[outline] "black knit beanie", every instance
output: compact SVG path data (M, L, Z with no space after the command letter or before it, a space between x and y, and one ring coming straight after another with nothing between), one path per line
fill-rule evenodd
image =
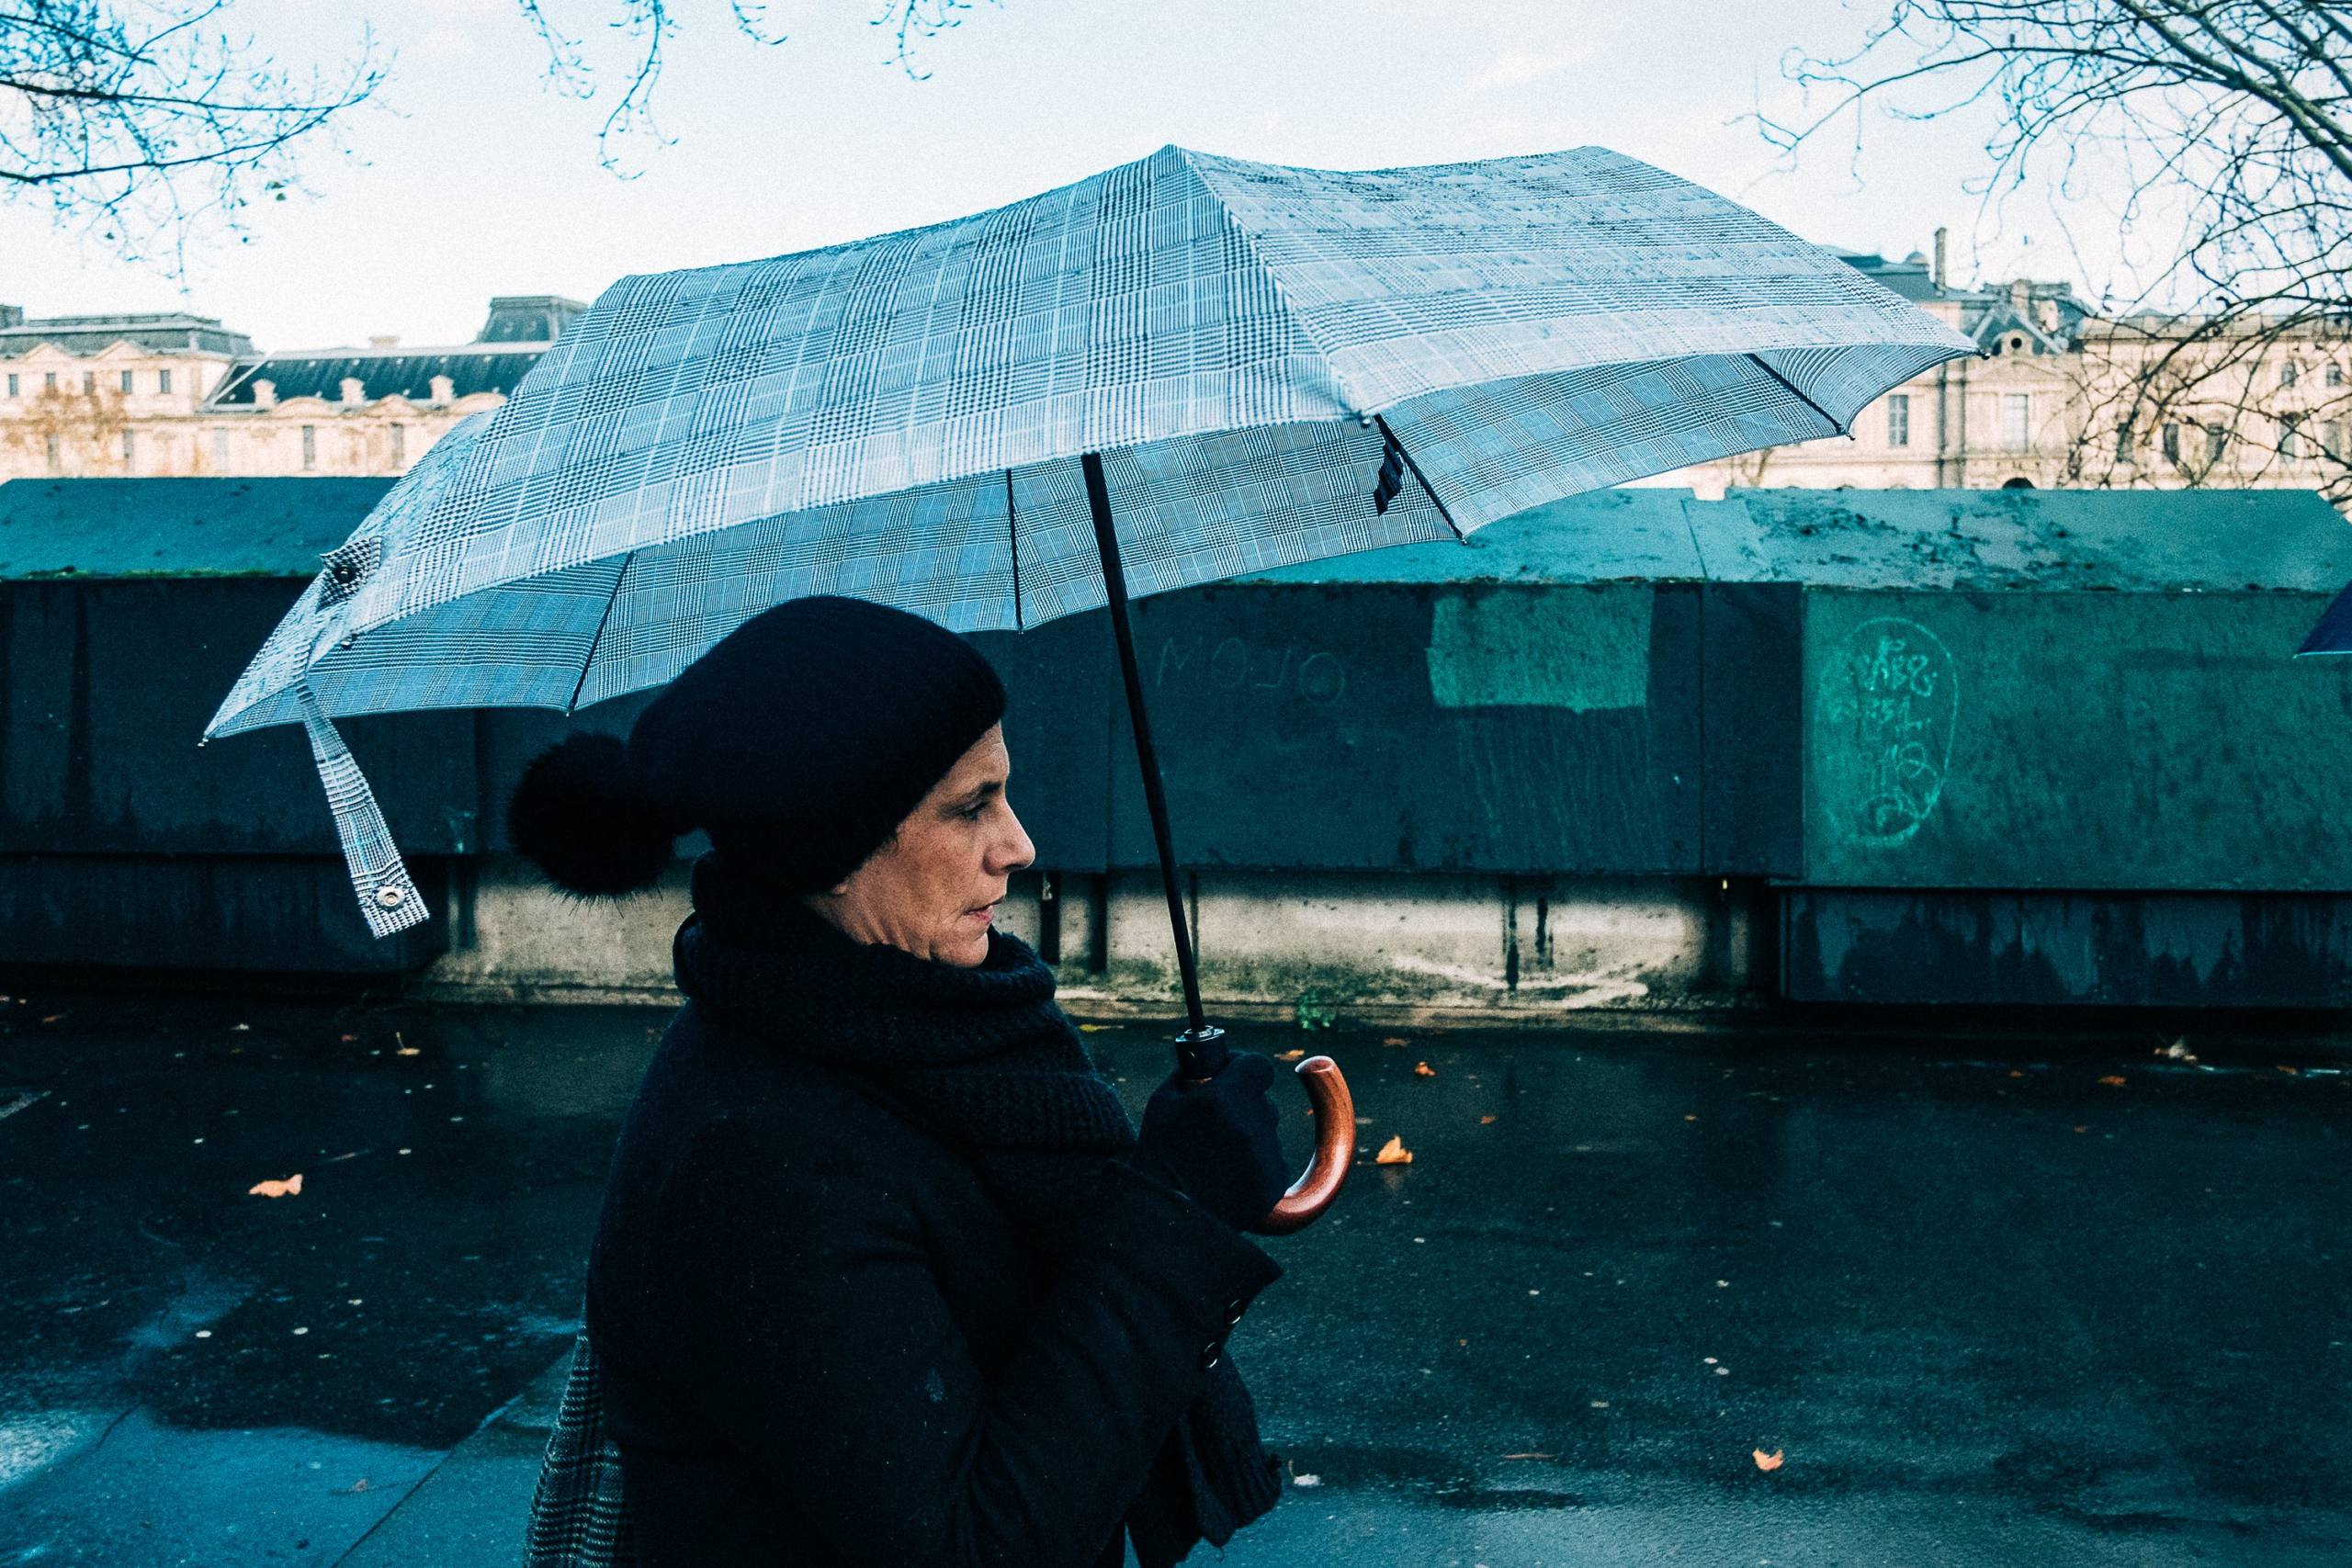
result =
M574 734L526 767L507 809L513 844L560 887L581 895L617 895L650 886L671 863L676 837L700 828L726 864L780 895L824 891L852 874L1006 710L1005 690L991 665L966 638L910 613L854 598L817 596L791 600L751 618L691 663L638 718L627 740L605 734Z

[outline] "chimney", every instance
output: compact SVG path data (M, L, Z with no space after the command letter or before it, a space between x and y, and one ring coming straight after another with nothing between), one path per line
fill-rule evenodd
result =
M440 404L446 404L454 400L454 382L447 375L435 375L429 379L430 401Z
M0 304L0 328L13 327L21 325L25 319L25 311L21 306Z
M346 377L340 379L339 393L341 401L348 405L356 405L366 401L364 384L359 378Z
M2008 286L2008 298L2011 310L2021 317L2027 315L2030 294L2030 283L2024 279L2012 279Z
M277 389L274 382L266 378L257 378L251 383L254 406L261 409L275 408L277 402Z
M1944 291L1947 286L1947 247L1948 229L1939 226L1934 232L1932 281L1939 293Z

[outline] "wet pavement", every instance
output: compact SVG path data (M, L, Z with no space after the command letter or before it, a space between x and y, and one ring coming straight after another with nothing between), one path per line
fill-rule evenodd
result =
M1826 1033L1236 1033L1252 1048L1329 1050L1355 1085L1367 1154L1398 1135L1413 1163L1362 1166L1331 1217L1271 1247L1288 1269L1232 1341L1295 1483L1280 1508L1227 1549L1230 1568L1306 1564L2312 1564L2352 1562L2352 1248L2346 1244L2352 1063L2315 1044L2189 1040L2196 1062L2159 1056L2154 1037L2034 1039L2007 1031L1884 1038L1850 1028ZM511 1563L552 1391L547 1373L576 1323L581 1259L615 1125L663 1014L628 1009L460 1010L38 995L0 1006L0 1563ZM1136 1108L1167 1063L1158 1031L1126 1026L1088 1036ZM300 1191L269 1199L248 1189L300 1172Z

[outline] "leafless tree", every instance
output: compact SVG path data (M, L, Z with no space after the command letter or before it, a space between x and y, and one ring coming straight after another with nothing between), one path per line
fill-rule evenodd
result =
M600 156L607 168L627 177L636 172L633 151L644 142L667 143L653 116L654 93L665 68L667 45L686 20L678 0L576 0L567 7L561 0L514 0L548 54L548 79L560 90L582 98L593 98L606 77L622 84L599 131ZM957 27L979 0L882 0L867 21L888 39L892 63L918 80L929 74L918 67L919 46ZM761 0L724 0L734 30L759 45L770 47L787 42L787 35L773 27ZM623 60L616 70L600 66L585 41L593 26L623 41Z
M85 222L100 240L130 254L176 243L198 213L232 213L258 197L284 194L295 152L373 91L382 78L372 45L363 32L352 58L332 72L282 69L229 25L231 0L0 0L0 194L47 202L62 220Z
M390 59L360 23L345 57L331 67L284 67L235 23L234 0L0 0L0 199L38 200L111 249L179 270L180 249L213 218L233 224L253 201L284 198L298 180L299 162L386 83ZM663 140L652 118L653 96L684 9L694 9L765 46L783 42L756 0L514 0L548 54L548 75L561 91L592 98L611 80L620 83L599 134L606 166L627 175L631 148ZM869 17L899 69L917 77L920 45L956 27L978 0L881 0ZM581 40L591 34L616 40L620 64L594 58Z
M2149 266L2110 298L2083 335L2080 408L2067 468L2083 484L2258 482L2293 477L2318 485L2340 505L2352 501L2352 6L2308 0L1893 0L1883 19L1844 55L1792 54L1784 73L1805 90L1803 113L1758 118L1767 138L1789 152L1846 130L1859 149L1868 107L1915 119L1986 113L1987 204L2045 184L2063 216L2110 177L2122 186L2119 220L2127 237L2164 234Z

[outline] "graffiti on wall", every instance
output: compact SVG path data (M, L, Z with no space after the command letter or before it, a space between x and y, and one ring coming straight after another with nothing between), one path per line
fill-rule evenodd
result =
M1819 798L1834 824L1855 842L1891 848L1908 841L1933 813L1948 778L1959 698L1957 666L1944 644L1924 626L1900 617L1879 617L1862 622L1845 636L1824 664L1817 694L1815 761Z

